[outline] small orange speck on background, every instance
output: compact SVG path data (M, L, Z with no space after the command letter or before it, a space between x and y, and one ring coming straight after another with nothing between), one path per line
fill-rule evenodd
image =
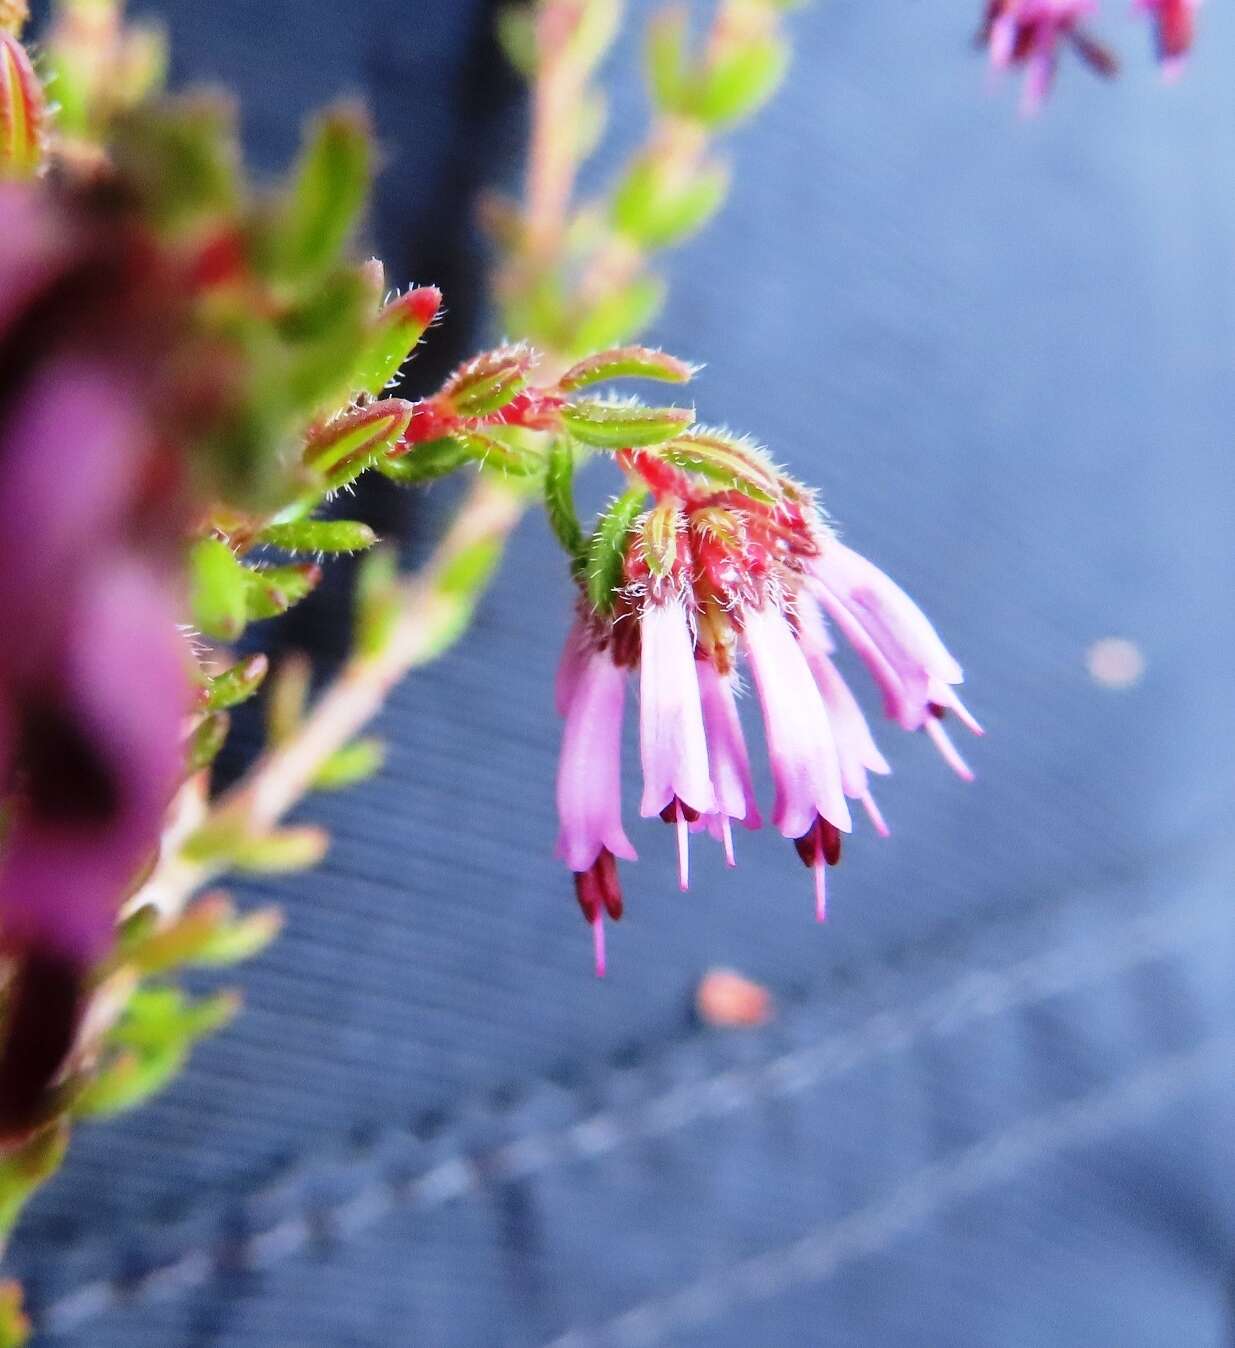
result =
M772 1019L775 1010L773 1000L768 990L759 984L730 969L718 968L708 971L701 980L696 991L695 1006L697 1014L704 1023L719 1028L742 1028L760 1026Z

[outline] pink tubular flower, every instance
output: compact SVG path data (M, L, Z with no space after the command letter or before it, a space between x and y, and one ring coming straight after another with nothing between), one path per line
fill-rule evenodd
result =
M925 730L950 766L967 781L973 776L940 723L950 710L976 735L983 732L951 688L964 680L962 671L922 612L901 588L870 562L835 539L826 539L811 565L807 583L811 592L856 650L883 693L886 714L906 730Z
M644 787L640 813L645 817L658 815L677 826L680 888L684 891L689 887L687 824L717 811L717 803L710 772L694 646L683 600L673 596L647 603L641 616L640 734Z
M732 675L721 675L712 661L703 659L696 662L712 781L716 800L716 810L703 821L722 841L728 866L735 866L731 822L736 819L749 829L758 829L762 822L755 798L748 756L733 688Z
M557 801L561 824L557 854L575 874L577 898L594 935L597 970L602 976L605 968L603 911L616 921L622 914L622 902L614 857L636 860L636 854L625 833L621 819L621 735L625 695L625 672L615 664L610 651L599 648L578 653L576 677L569 681L565 729L557 783ZM581 634L571 633L574 640L582 641Z
M1041 108L1053 84L1061 46L1066 43L1072 46L1093 70L1105 76L1114 75L1119 67L1114 55L1081 27L1081 22L1096 11L1096 0L989 0L978 39L986 47L992 68L1001 71L1016 66L1024 67L1026 73L1021 107L1024 115L1033 115Z
M1154 24L1158 57L1165 77L1169 80L1176 78L1180 72L1193 44L1195 25L1195 15L1201 0L1136 0L1136 7L1150 17Z
M806 490L781 475L749 444L704 431L679 443L680 457L695 464L717 455L715 473L677 468L649 451L623 453L623 467L654 495L654 507L616 535L620 578L609 596L582 598L558 671L557 702L567 718L556 793L562 826L558 850L574 873L579 902L595 933L598 969L603 971L602 914L618 917L623 909L614 857L634 857L620 819L620 740L625 678L638 669L641 698L642 815L660 816L678 827L680 884L685 889L687 828L707 828L722 842L728 864L733 866L732 822L761 827L735 692L738 654L748 660L760 702L774 787L772 821L814 873L817 917L825 916L825 868L840 861L843 834L853 827L847 799L861 800L880 835L888 831L870 792L870 775L890 772L858 704L832 658L834 648L819 605L851 643L883 691L887 713L907 730L925 729L964 776L968 774L939 723L948 710L978 729L952 690L962 672L918 607L882 572L833 538ZM747 490L717 490L714 477L736 474Z

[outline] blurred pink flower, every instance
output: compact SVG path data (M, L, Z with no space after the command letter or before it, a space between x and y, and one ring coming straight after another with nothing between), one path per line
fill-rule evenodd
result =
M987 51L992 67L1001 71L1016 66L1025 70L1021 108L1024 115L1032 115L1040 109L1052 87L1062 45L1071 45L1091 68L1105 76L1116 74L1118 64L1113 54L1081 27L1081 21L1092 16L1097 10L1096 0L989 0L979 37Z

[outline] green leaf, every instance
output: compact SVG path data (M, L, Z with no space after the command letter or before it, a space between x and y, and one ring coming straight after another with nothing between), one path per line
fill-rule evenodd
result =
M549 447L544 484L544 494L548 520L556 536L571 559L572 569L581 566L586 556L586 543L574 503L573 484L575 468L573 452L569 438L556 436Z
M694 367L665 352L636 345L631 345L599 352L584 359L568 369L558 382L558 388L565 393L574 392L599 382L622 378L638 378L674 383L687 383L696 372Z
M643 275L599 298L575 323L568 345L571 353L584 354L627 341L648 326L662 307L667 289L664 279L651 275Z
M118 175L142 201L145 212L155 225L171 232L182 231L209 216L221 216L234 210L238 197L239 163L234 110L230 102L215 95L195 94L148 103L118 118L112 130L109 157Z
M467 459L477 463L482 467L518 477L530 476L543 468L543 457L537 452L493 435L477 431L458 430L452 432L450 437L465 453Z
M339 750L324 762L313 779L314 788L320 790L336 790L346 788L369 779L380 770L385 760L385 744L379 739L370 737L357 740Z
M195 625L205 634L226 641L234 641L242 634L246 621L246 598L248 591L248 573L222 540L212 537L198 540L191 549L188 563L190 607Z
M268 685L265 708L267 739L272 746L280 745L294 736L302 721L307 703L311 679L311 665L307 656L299 652L283 656Z
M233 964L256 955L277 936L282 926L282 913L272 905L237 918L235 906L224 893L214 892L196 901L176 920L161 930L156 930L126 951L126 961L144 976L155 975L186 965L212 967Z
M496 35L503 52L514 69L528 81L535 75L537 64L537 47L534 14L529 4L508 4L499 9L496 21Z
M135 990L118 1025L106 1037L112 1052L74 1101L74 1113L80 1117L109 1117L140 1106L177 1076L184 1066L193 1043L228 1024L239 1008L239 996L226 992L192 1003L176 988L146 986Z
M683 176L678 169L655 155L645 155L632 165L614 197L611 216L614 227L645 250L658 250L679 243L702 228L723 203L729 187L730 175L726 167L718 163L704 164Z
M450 404L458 415L465 417L480 417L496 412L511 402L526 385L534 357L528 347L507 347L480 354L456 370L442 388L439 397Z
M41 1130L14 1150L0 1155L0 1242L8 1235L25 1205L37 1189L57 1171L64 1157L69 1138L69 1129L62 1120ZM20 1324L19 1313L20 1301L14 1304L11 1295L6 1295L0 1302L0 1335L15 1331ZM11 1338L9 1342L20 1343L21 1339ZM6 1340L0 1336L0 1345Z
M434 287L419 287L411 290L387 304L377 316L365 338L361 353L356 363L355 385L358 390L377 396L395 379L439 311L442 299L441 292Z
M207 711L216 711L228 709L246 701L256 693L266 676L269 667L267 657L263 654L256 654L238 662L222 673L210 679L205 706Z
M322 859L329 848L329 834L323 829L312 826L289 827L258 834L249 832L243 820L226 817L212 820L193 833L182 845L182 854L187 861L215 866L231 866L241 870L263 873L279 873L307 869Z
M694 82L682 109L715 130L751 117L770 99L780 85L789 64L789 48L783 37L774 32L758 37L749 37L709 64Z
M598 614L607 615L613 611L616 592L623 582L625 557L631 529L642 510L647 493L644 487L633 487L612 502L600 519L589 543L587 566L587 590L590 601Z
M21 1285L15 1281L0 1282L0 1348L24 1348L28 1343L32 1326L23 1309L23 1298Z
M450 474L473 460L468 445L455 438L445 437L409 446L406 452L379 458L375 467L381 474L398 483L409 484L431 481Z
M350 553L368 550L377 542L377 536L369 526L361 522L345 520L302 520L288 523L268 525L260 534L259 541L289 552L330 553Z
M379 548L367 555L359 569L356 588L355 650L363 657L374 658L384 652L394 631L402 609L403 597L397 569L397 557L392 549Z
M605 403L580 401L563 404L559 413L564 426L575 439L587 445L609 449L645 447L660 444L680 434L694 419L693 410L682 408L653 408L634 403Z
M688 15L684 9L676 6L656 14L649 24L645 49L645 68L653 103L660 111L673 115L680 113L686 98L686 83L688 66L687 33Z
M723 489L737 491L759 502L770 504L781 501L783 494L778 473L761 449L754 442L699 427L657 449L656 456L686 471L697 473Z
M457 551L434 579L433 595L425 617L426 634L422 646L423 660L435 659L453 644L466 630L487 584L502 554L504 540L500 537L486 536Z
M313 564L294 564L290 565L246 569L248 584L246 596L247 613L249 620L254 621L280 616L314 590L322 578L321 568Z
M210 766L224 746L230 727L230 719L226 712L216 712L203 719L190 736L186 752L186 774L190 776Z
M384 399L342 414L315 430L310 436L303 455L305 466L324 479L327 490L335 490L348 483L395 448L410 425L414 410L412 403L397 399Z
M275 243L274 271L282 279L299 282L319 275L337 261L368 194L372 168L371 134L367 115L358 104L331 108L316 119L309 130L283 211Z

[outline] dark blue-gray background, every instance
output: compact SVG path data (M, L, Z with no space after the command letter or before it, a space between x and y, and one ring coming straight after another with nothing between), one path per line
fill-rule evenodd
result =
M29 1213L9 1262L27 1281L49 1345L164 1346L601 1344L746 1345L1217 1345L1230 1339L1235 1033L1235 476L1235 95L1231 6L1205 6L1199 56L1180 87L1164 91L1150 72L1146 32L1112 4L1104 25L1129 56L1124 80L1105 87L1067 61L1055 103L1035 125L1016 121L1011 94L991 99L966 41L976 6L829 0L793 16L798 58L784 93L733 145L738 187L721 220L672 260L673 297L653 339L707 365L695 392L704 416L752 432L822 491L851 543L893 572L924 603L967 669L969 702L991 732L971 749L978 784L953 780L921 739L880 733L897 772L880 793L894 837L857 836L834 878L831 921L813 925L808 876L774 833L742 837L736 873L698 847L693 892L675 892L667 829L642 824L605 983L592 978L588 934L552 854L556 727L550 681L570 595L541 519L526 521L471 634L443 662L406 682L381 720L391 758L376 783L305 807L336 836L328 862L312 875L238 890L287 904L288 934L243 977L249 1008L166 1095L128 1121L81 1131L66 1169ZM482 180L512 176L523 113L488 41L482 3L169 3L180 79L217 78L239 87L255 154L272 167L290 154L301 114L338 90L366 94L387 152L372 234L399 279L445 283L453 311L412 374L427 387L445 359L487 335L468 205ZM735 965L773 989L781 1015L763 1031L721 1034L691 1019L691 989L712 964ZM1140 684L1115 693L1086 674L1085 649L1107 634L1134 640L1148 661ZM368 508L423 549L451 495L439 488L403 512L378 498ZM629 44L614 71L619 140L640 108ZM299 635L328 655L337 637L321 605Z

